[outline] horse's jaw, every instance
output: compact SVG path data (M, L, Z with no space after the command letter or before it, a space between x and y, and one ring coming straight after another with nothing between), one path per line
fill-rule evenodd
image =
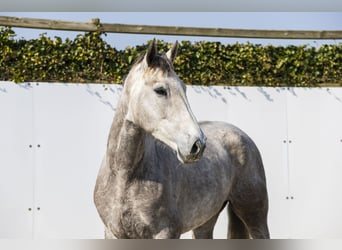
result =
M203 144L201 148L199 153L195 155L187 154L182 153L181 147L173 140L172 140L167 136L159 130L156 130L151 133L152 137L153 137L161 143L172 150L172 151L176 156L178 160L181 164L188 164L196 162L202 157L205 147L206 138L205 137L202 139L204 143Z
M196 156L187 155L189 156L183 156L177 148L176 154L179 161L183 164L189 164L194 163L198 161L202 158L205 147L205 145L201 150L201 152Z

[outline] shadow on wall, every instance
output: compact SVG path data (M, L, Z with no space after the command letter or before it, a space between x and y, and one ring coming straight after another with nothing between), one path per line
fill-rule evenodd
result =
M116 111L116 106L115 108L112 102L113 101L115 97L114 98L115 95L120 96L123 88L121 85L110 86L106 85L102 85L102 89L103 88L101 92L92 89L91 85L87 84L86 91L92 96L96 98L102 103L106 106L110 108L112 111ZM112 97L110 100L106 99L106 97L102 94L109 91L109 96Z
M221 92L217 87L209 86L198 86L194 85L192 86L191 86L196 93L201 94L205 93L209 95L211 97L215 99L219 99L226 104L227 102L226 98L225 98Z
M244 90L245 89L251 88L251 87L225 86L221 88L220 88L213 86L192 86L195 92L199 94L207 93L210 96L215 99L221 98L222 102L227 103L227 101L223 94L223 90L228 90L228 93L233 96L237 97L239 96L246 100L246 101L251 102L251 100L248 96ZM267 101L274 102L274 100L269 92L267 91L268 87L256 87L257 91L265 97ZM277 93L282 91L280 90L285 90L285 88L276 88ZM291 93L296 96L296 94L293 89L290 89ZM269 89L273 89L275 88L271 88Z
M271 95L265 91L266 90L261 87L259 87L258 86L257 91L264 95L267 100L271 102L275 101L273 100L275 99L272 99Z
M340 98L330 91L332 90L328 88L326 90L328 94L332 96L336 101L341 102L342 102L341 98Z
M5 82L0 82L1 85L1 83L8 84L13 84L23 89L29 90L33 88L32 87L31 83L21 83ZM7 88L5 87L0 87L0 94L1 92L4 93L9 93Z

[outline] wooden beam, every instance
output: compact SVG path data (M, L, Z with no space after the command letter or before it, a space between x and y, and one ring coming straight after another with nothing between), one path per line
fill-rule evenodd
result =
M0 16L0 25L3 26L15 27L24 28L45 29L54 30L79 31L95 31L97 30L97 26L93 23L75 22L55 20L44 19L28 18L21 18L4 16Z
M86 32L99 30L108 33L148 34L159 35L191 36L214 37L256 38L265 39L342 39L342 30L328 31L296 30L263 30L241 29L213 28L184 27L178 26L163 26L141 25L116 24L102 23L101 24L99 19L93 19L88 22L75 22L44 19L28 18L21 18L4 16L0 16L0 25L3 26L26 28L75 31L82 31Z

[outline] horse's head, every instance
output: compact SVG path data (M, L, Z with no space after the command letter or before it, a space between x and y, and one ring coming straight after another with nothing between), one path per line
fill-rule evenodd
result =
M145 54L141 56L133 66L125 81L124 93L127 95L128 103L127 119L131 121L173 149L177 154L178 159L184 163L189 163L197 160L201 157L205 147L206 139L195 118L189 105L186 95L186 87L173 70L173 62L177 52L178 45L177 41L172 48L164 55L158 55L155 41L153 41Z

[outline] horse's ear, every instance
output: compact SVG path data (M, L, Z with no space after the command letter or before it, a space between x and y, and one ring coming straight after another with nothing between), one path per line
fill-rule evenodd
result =
M154 38L148 49L145 55L145 60L148 66L151 66L153 60L157 54L157 48L155 39Z
M176 41L170 50L166 53L166 57L173 63L175 58L177 54L178 48L178 41Z

